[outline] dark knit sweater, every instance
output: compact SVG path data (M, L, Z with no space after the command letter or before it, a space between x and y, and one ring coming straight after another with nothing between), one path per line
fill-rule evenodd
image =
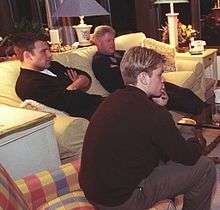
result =
M143 91L134 87L126 87L115 92L105 99L93 116L91 120L84 140L80 173L79 178L81 188L83 189L88 200L100 204L108 206L113 206L121 204L127 200L131 195L134 189L138 186L142 179L146 178L158 164L160 160L172 160L187 165L191 165L195 164L201 154L201 148L197 140L193 139L186 141L181 135L179 131L176 127L171 115L162 107L149 100Z

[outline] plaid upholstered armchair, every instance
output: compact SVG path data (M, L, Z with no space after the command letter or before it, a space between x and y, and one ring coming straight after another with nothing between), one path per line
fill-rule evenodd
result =
M75 161L60 166L58 170L52 171L42 171L33 175L25 177L14 182L12 179L0 163L0 209L7 210L53 210L57 209L76 210L96 210L91 204L89 204L80 188L78 183L78 179L79 161ZM174 210L173 204L168 200L163 201L159 202L153 207L148 210Z
M0 209L9 210L46 209L51 210L51 209L86 210L94 210L94 207L88 203L83 193L80 189L78 182L78 175L77 171L79 168L79 162L72 162L60 166L60 168L52 172L48 171L42 171L33 175L25 177L14 182L3 167L0 164Z

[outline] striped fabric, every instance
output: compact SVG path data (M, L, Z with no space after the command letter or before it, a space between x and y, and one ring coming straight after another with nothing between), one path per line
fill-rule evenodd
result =
M78 162L72 162L60 166L60 168L52 172L48 171L42 171L33 175L25 177L16 181L17 185L22 192L26 200L31 208L35 209L44 204L57 199L59 197L80 189L78 181L78 173L76 168L78 168ZM76 163L77 167L74 166Z
M28 208L28 206L25 200L24 199L22 194L12 179L8 174L1 164L0 165L0 209L7 210L27 210Z

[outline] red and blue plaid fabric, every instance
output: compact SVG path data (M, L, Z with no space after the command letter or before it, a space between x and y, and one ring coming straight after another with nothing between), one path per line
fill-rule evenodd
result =
M57 199L65 200L65 198L68 194L80 189L78 181L78 174L79 162L72 162L60 166L57 170L51 172L49 171L42 171L33 175L25 177L16 181L16 183L24 195L26 200L33 210L42 205L46 203L55 202L57 203ZM87 202L84 196L78 197L78 201L81 200L81 203L87 203ZM77 198L67 199L72 200L77 199ZM61 199L63 195L65 197ZM92 206L87 204L86 204L88 206ZM63 202L66 203L67 201Z
M43 210L43 209L50 210L60 209L71 210L93 210L95 209L86 199L83 192L79 189L78 179L79 161L75 161L61 166L56 170L51 172L49 171L42 171L33 175L25 177L14 182L3 167L0 164L0 209L7 210L27 210L31 209L36 210L36 209Z
M1 164L0 165L0 209L7 210L25 210L29 209L27 204L22 194L12 179L8 174Z
M14 182L2 166L0 164L0 209L7 210L57 210L55 209L64 210L96 210L86 199L83 192L80 190L78 182L78 173L80 166L80 161L76 161L60 166L59 169L52 172L47 171L43 171L38 173L31 176L25 177ZM156 209L176 209L174 208L170 208L170 204L166 201L155 206Z

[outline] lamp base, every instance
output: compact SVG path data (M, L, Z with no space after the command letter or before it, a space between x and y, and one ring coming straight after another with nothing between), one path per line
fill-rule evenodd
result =
M178 13L167 13L166 15L168 19L168 23L169 37L169 41L170 45L174 48L177 48L178 46L178 36L177 21L177 16L180 14Z
M76 26L73 26L73 27L76 31L80 47L81 46L86 46L91 45L90 40L90 30L92 27L92 25L80 24Z

